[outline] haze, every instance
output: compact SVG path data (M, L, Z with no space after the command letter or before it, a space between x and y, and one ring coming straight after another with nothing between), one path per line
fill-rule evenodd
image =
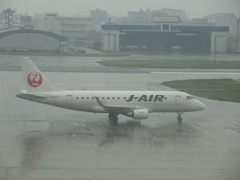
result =
M127 16L127 11L138 11L141 9L145 10L147 9L151 9L153 10L165 8L182 9L186 11L187 15L193 18L199 17L203 17L208 14L215 13L222 13L220 12L229 13L234 13L238 16L240 16L240 0L140 0L120 0L81 0L24 0L0 0L0 7L3 9L9 7L17 10L17 12L27 13L32 15L35 14L40 14L48 12L56 12L61 15L72 16L76 15L85 16L89 16L89 11L98 8L103 10L107 10L111 15L122 16Z

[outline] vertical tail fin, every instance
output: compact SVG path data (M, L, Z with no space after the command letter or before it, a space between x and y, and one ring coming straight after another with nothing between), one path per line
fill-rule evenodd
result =
M31 93L43 91L53 91L55 88L47 78L38 68L28 57L22 57L20 61L21 63L24 79L28 92Z

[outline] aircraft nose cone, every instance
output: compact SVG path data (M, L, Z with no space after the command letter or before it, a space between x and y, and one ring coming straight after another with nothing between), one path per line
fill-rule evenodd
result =
M206 105L199 101L199 106L201 110L202 110L206 109Z

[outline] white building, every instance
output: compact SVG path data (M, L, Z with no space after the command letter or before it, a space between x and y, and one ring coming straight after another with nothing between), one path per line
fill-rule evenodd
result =
M205 17L208 21L210 23L217 24L215 25L222 26L229 26L231 35L234 36L238 35L237 34L237 18L235 14L231 13L218 13L214 14L211 14Z
M163 16L170 17L179 17L180 21L183 21L184 22L188 20L186 13L186 12L180 9L176 9L162 8L164 9L160 9L158 10L152 11L152 16L153 18L160 17L165 17Z
M26 27L33 26L32 21L32 17L27 15L22 15L24 16L20 16L20 26L22 27Z
M79 17L61 17L59 16L55 13L49 13L51 14L46 14L44 18L44 25L43 29L46 31L55 32L53 33L59 34L69 39L71 43L71 47L76 47L87 46L88 43L86 39L86 33L94 29L91 18Z
M90 13L90 17L95 23L100 24L104 23L108 21L108 12L104 10L101 10L97 9L95 10L91 10Z
M230 32L229 30L230 34L231 37L229 41L230 46L230 50L231 52L235 52L239 53L240 51L240 37L239 39L240 34L239 29L240 29L237 16L235 14L231 13L217 13L215 14L211 14L205 17L208 21L208 22L213 23L217 25L225 26L229 26ZM217 34L218 39L223 39L224 38L218 35ZM221 41L219 40L217 42L217 44Z
M142 10L138 11L129 11L128 14L128 21L131 22L137 23L142 22L147 22L151 21L151 11L149 10L145 11Z

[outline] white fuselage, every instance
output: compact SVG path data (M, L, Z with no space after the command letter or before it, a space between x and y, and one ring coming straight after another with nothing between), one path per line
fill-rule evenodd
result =
M197 111L205 109L205 105L201 102L190 95L186 93L177 91L52 91L48 92L37 92L32 95L22 93L16 96L25 99L55 106L69 109L89 112L102 113L110 113L107 111L98 102L96 98L98 98L104 106L110 106L116 108L116 109L125 107L132 108L136 108L147 109L149 113L152 112L186 112Z
M37 102L74 110L98 113L109 113L109 119L115 122L118 120L117 115L122 114L135 119L147 119L149 113L156 112L178 112L178 120L181 121L181 113L186 112L197 111L205 109L205 105L187 93L176 91L57 91L51 82L47 78L29 58L23 57L20 62L22 67L24 77L27 90L20 93L17 97Z

